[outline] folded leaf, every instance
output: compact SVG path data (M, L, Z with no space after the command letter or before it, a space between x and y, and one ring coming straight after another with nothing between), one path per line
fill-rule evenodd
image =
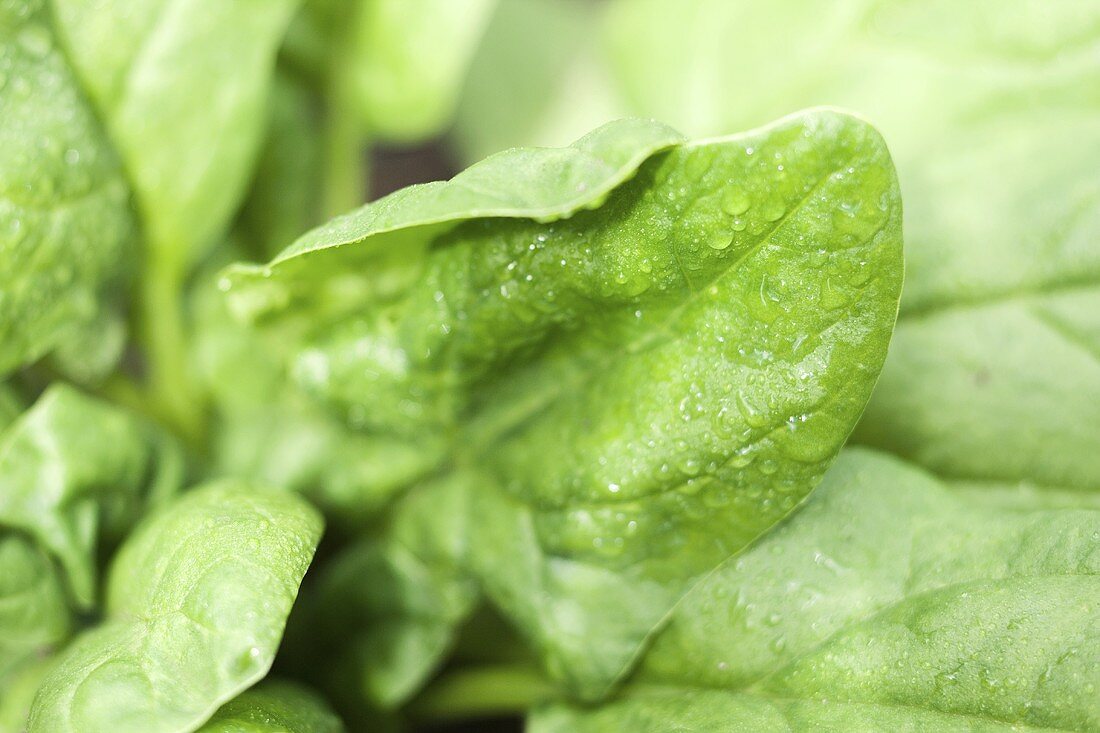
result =
M142 524L129 538L115 558L109 580L106 622L80 636L60 657L44 680L35 697L28 726L29 733L95 732L182 733L195 730L226 702L264 676L273 661L286 619L321 533L322 522L314 510L292 494L261 491L234 483L219 483L190 492Z
M340 721L317 695L299 686L281 682L266 682L235 698L218 710L208 723L199 729L199 733L342 733L345 729Z
M729 560L688 593L654 641L623 700L591 714L560 710L542 715L533 731L796 730L1100 730L1100 543L1100 512L1092 510L997 510L960 500L930 476L884 456L856 449L843 454L804 509L740 556Z
M603 127L567 149L514 150L493 157L448 182L405 189L306 235L265 267L235 267L225 281L237 310L303 336L294 366L297 382L369 436L407 441L440 466L472 470L470 564L491 597L532 640L551 670L585 696L601 695L628 666L649 633L691 583L791 511L815 485L861 413L886 351L901 280L898 192L889 157L875 130L857 119L831 111L813 111L740 136L684 145L657 123L625 121Z
M237 265L228 270L221 286L230 291L230 303L241 317L256 318L270 312L286 311L292 299L301 305L327 309L361 305L362 301L393 296L417 274L406 270L419 267L429 243L449 225L488 217L548 221L570 216L581 209L599 207L610 191L634 175L639 165L654 153L682 141L680 134L660 124L639 120L624 120L591 133L566 149L515 149L490 157L448 181L411 186L336 219L304 235L265 266ZM368 263L389 265L379 276L355 272Z
M62 383L56 383L26 412L0 434L0 527L16 529L31 537L60 564L77 605L88 609L94 601L96 589L97 547L101 536L122 534L149 507L175 491L181 478L178 454L163 437L128 412L82 394Z
M0 146L0 376L55 349L75 338L101 332L100 321L118 319L119 293L124 292L126 275L131 271L137 231L128 203L129 191L116 156L67 62L44 0L20 0L0 8Z
M859 110L880 127L895 157L906 198L907 281L898 330L883 377L856 439L900 454L953 479L1029 484L1079 490L1100 490L1100 412L1100 306L1100 148L1080 142L1100 138L1100 4L1071 1L984 0L968 3L846 0L826 14L807 12L799 2L696 0L675 5L654 0L622 0L614 5L608 26L619 79L636 112L661 116L694 134L716 134L812 104L840 104ZM782 64L774 63L776 37L787 38Z

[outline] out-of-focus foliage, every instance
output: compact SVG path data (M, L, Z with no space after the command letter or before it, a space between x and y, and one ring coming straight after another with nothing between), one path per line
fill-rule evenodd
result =
M0 4L0 161L0 376L75 340L88 344L90 332L103 331L104 323L118 319L122 299L117 291L133 268L138 227L128 205L129 190L117 156L62 49L43 1ZM117 340L109 346L105 361L113 362L117 355Z
M844 0L822 5L764 0L0 0L0 733L340 733L417 733L456 721L529 715L532 732L811 730L1100 731L1100 588L1100 247L1100 9L1093 0Z

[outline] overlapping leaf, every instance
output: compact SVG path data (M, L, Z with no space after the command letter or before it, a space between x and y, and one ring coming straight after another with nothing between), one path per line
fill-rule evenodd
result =
M299 630L308 654L321 657L318 673L330 679L332 688L350 688L356 700L363 695L374 707L393 708L407 701L441 665L455 642L455 627L468 617L478 597L477 585L466 568L473 519L469 513L470 477L459 474L412 489L392 510L385 528L345 550L326 570L300 619Z
M476 470L470 563L491 596L527 633L553 670L585 695L600 694L628 665L645 637L689 584L789 512L811 490L858 417L876 377L892 327L901 274L898 198L889 156L873 128L851 117L820 110L745 135L671 148L677 138L653 122L627 121L604 127L564 150L516 150L491 158L448 182L406 189L304 236L266 267L236 267L224 283L239 312L300 325L303 343L294 363L298 382L368 435L407 441L447 471L450 464Z
M195 730L226 702L265 675L273 660L286 619L321 533L321 517L293 494L276 493L228 482L191 491L143 524L127 541L116 557L109 580L106 622L83 634L62 654L45 677L35 697L28 726L30 733L76 731L186 732Z
M147 239L155 257L190 263L218 238L242 196L260 140L275 51L297 4L296 0L275 0L258 4L244 0L115 0L91 4L74 0L51 0L59 32L75 69L103 119L133 183Z
M48 555L23 535L0 529L0 686L7 687L9 675L15 673L16 668L30 658L45 651L65 639L70 629L70 613L64 587Z
M654 643L623 697L593 712L549 710L536 716L533 731L596 731L883 730L1007 731L1100 730L1100 644L1100 512L1093 510L994 510L956 498L931 477L885 456L853 449L842 456L804 509L745 553L726 562L685 596Z
M657 115L698 135L736 129L809 104L841 104L861 111L882 129L895 156L906 199L907 283L898 330L885 373L857 438L906 456L949 478L1080 491L1100 489L1100 463L1094 448L1100 436L1100 339L1100 188L1098 148L1081 142L1100 137L1100 6L1078 2L910 2L851 0L814 14L795 2L730 3L706 0L674 5L652 0L621 0L607 19L620 81L636 111ZM774 63L776 38L784 38L783 64Z
M44 0L22 0L0 6L0 183L0 375L93 332L102 336L103 322L119 318L119 296L136 252L137 226L128 204L129 190L116 155L67 61Z
M97 548L102 534L113 539L126 531L149 506L156 504L177 488L181 479L180 459L173 445L157 432L125 411L82 394L60 382L52 386L32 407L0 434L0 528L17 531L29 537L50 554L65 572L66 584L78 604L86 609L93 604L96 586Z
M266 682L261 685L244 693L220 708L210 721L199 729L199 733L343 733L344 727L317 695L299 686L277 682Z

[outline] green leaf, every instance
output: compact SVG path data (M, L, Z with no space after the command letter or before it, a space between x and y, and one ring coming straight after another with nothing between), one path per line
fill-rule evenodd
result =
M1066 0L1042 3L990 0L969 3L855 0L839 3L828 14L806 13L801 3L698 0L673 5L654 0L617 1L608 26L619 79L636 112L659 115L694 134L712 134L743 127L810 104L840 104L862 111L882 130L895 156L906 200L907 282L898 329L883 376L856 439L901 454L951 479L1010 482L1093 491L1100 489L1100 414L1090 407L1100 403L1100 190L1100 151L1080 141L1100 138L1100 61L1094 51L1100 38L1100 5ZM775 38L785 38L783 64L775 64Z
M317 672L331 677L334 685L349 686L375 706L386 709L405 703L439 667L454 644L456 627L470 614L478 597L476 585L463 567L470 535L468 503L471 487L466 476L459 475L412 489L392 511L386 529L344 551L322 575L304 623L312 633L308 643L323 668ZM318 635L328 644L318 651Z
M988 304L938 307L903 318L891 348L891 358L857 439L915 460L948 478L971 482L1002 483L1023 482L1050 490L1049 502L1057 502L1058 488L1075 492L1082 501L1100 494L1100 456L1094 448L1100 440L1100 419L1093 408L1100 400L1100 274L1093 283L1074 289L1040 286L1034 294L1007 294ZM1094 207L1100 212L1100 190ZM1100 219L1094 231L1100 236Z
M0 530L0 687L7 688L6 677L14 667L34 655L44 652L67 636L70 624L69 611L65 592L49 557L32 542L19 533Z
M466 75L466 69L497 3L493 0L309 0L291 28L287 41L286 55L291 66L308 76L328 95L329 114L350 119L367 139L380 139L400 144L414 143L440 134L450 122Z
M52 662L52 658L35 656L24 660L19 666L7 673L0 673L0 733L26 733L26 724L33 698L41 681Z
M102 332L100 322L119 318L117 312L135 247L136 226L128 204L129 192L118 161L66 61L43 0L23 0L0 7L0 116L4 120L0 134L0 376L73 340Z
M349 30L348 57L340 60L346 68L353 95L369 134L397 142L411 142L438 134L450 120L459 95L467 66L483 30L496 4L496 0L363 0L356 24Z
M595 131L566 149L515 149L490 157L448 181L411 186L332 221L301 237L265 266L239 265L229 269L221 287L231 290L230 303L241 317L255 318L267 311L287 310L294 298L314 307L339 308L342 302L326 303L326 299L351 298L353 303L405 287L412 273L404 273L404 260L418 261L429 241L448 225L490 217L552 221L601 204L610 191L635 174L639 165L656 152L682 141L678 133L660 124L639 120L623 120ZM349 275L348 282L334 276L351 266L378 260L398 260L382 274L358 284ZM330 257L320 258L315 255L330 251Z
M304 494L337 525L355 531L379 514L393 495L433 469L435 460L402 441L373 438L348 429L344 422L319 405L290 380L286 372L287 353L294 341L281 331L262 335L233 320L212 277L200 277L201 286L192 294L192 310L195 316L194 365L211 399L217 419L212 422L208 438L213 451L209 462L214 475L235 476Z
M0 526L18 530L32 538L60 564L75 602L83 608L91 607L96 594L97 548L101 536L118 537L149 507L177 489L181 471L178 454L165 438L129 413L82 394L62 383L56 383L26 412L0 434Z
M264 676L271 664L289 612L320 535L322 523L316 512L294 495L257 490L227 481L190 492L142 524L128 539L114 561L109 579L106 622L78 638L61 656L46 677L35 698L28 727L29 733L76 731L182 732L195 730L223 704Z
M344 727L340 721L317 695L302 687L282 682L266 682L235 698L218 710L208 723L199 729L199 733L343 733Z
M13 388L6 384L0 382L0 431L4 430L23 412L23 404L17 392Z
M225 281L237 310L302 336L292 371L300 385L344 416L360 432L415 445L443 470L473 470L471 566L493 600L528 635L553 672L586 696L600 695L629 665L646 636L691 583L791 511L817 483L863 409L885 354L901 283L900 210L891 161L876 131L855 118L822 109L741 135L684 145L657 123L628 120L603 127L567 149L514 150L493 157L451 180L404 190L309 233L264 267L233 267Z
M614 93L611 76L603 65L600 43L604 4L577 0L524 0L524 2L500 2L472 59L450 136L464 162L472 163L498 151L517 146L560 146L601 124L628 114Z
M855 449L843 454L804 509L741 555L732 557L686 595L656 638L622 699L591 713L560 708L537 715L532 731L637 731L938 730L1100 730L1100 700L1096 670L1100 661L1100 512L1087 510L997 510L960 500L930 476L884 456Z
M220 236L240 201L262 136L264 113L276 49L297 4L296 0L109 0L92 4L77 0L51 0L58 26L71 61L98 109L125 164L141 211L147 243L158 257L189 265Z

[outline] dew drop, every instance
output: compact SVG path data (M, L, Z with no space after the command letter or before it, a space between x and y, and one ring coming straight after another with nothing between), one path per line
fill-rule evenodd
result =
M733 216L738 216L746 212L750 207L750 201L747 195L741 190L737 188L729 188L722 197L721 207L727 213Z
M777 221L782 218L786 211L785 205L782 201L776 200L771 200L763 207L762 215L766 221L773 222Z
M732 243L732 239L727 235L720 233L716 233L707 239L707 246L714 250L723 250L729 247Z
M52 47L50 36L48 32L44 27L37 25L29 25L20 32L18 39L19 44L27 53L36 58L43 58L49 53Z

